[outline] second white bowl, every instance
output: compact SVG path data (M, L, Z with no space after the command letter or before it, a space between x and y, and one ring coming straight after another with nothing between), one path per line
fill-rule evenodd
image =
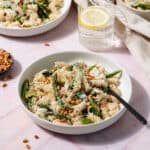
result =
M133 8L127 5L121 0L117 0L117 4L122 7L123 7L136 14L143 17L144 18L148 20L150 20L150 10L141 10Z
M33 27L29 28L18 28L4 27L0 26L0 34L9 36L18 37L24 37L37 35L45 32L52 29L58 25L65 19L69 12L71 6L72 0L64 0L64 5L62 9L61 7L61 13L59 17L55 20L53 21L49 21L48 23Z

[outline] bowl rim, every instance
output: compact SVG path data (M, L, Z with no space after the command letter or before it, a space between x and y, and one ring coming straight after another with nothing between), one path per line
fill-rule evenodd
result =
M132 7L128 5L121 0L116 0L118 1L123 5L129 9L130 9L137 12L144 13L150 13L150 10L146 10L138 9Z
M65 9L58 17L58 18L52 21L49 20L47 23L41 24L37 26L35 26L28 28L13 27L10 27L0 26L1 31L2 30L6 30L19 31L26 31L35 30L39 28L44 27L51 24L56 22L65 15L68 10L70 9L72 2L72 0L65 0L63 1L67 1L63 7L60 9L65 8Z
M103 120L100 122L93 123L89 124L81 125L76 125L72 126L74 125L59 124L55 124L50 122L43 118L38 117L35 113L31 112L25 105L22 98L21 99L20 89L22 80L21 82L21 80L23 76L26 71L27 70L33 65L37 63L37 62L49 57L51 57L56 55L69 54L67 53L74 54L79 54L88 55L86 54L90 55L92 54L94 56L98 56L110 62L111 62L117 67L123 70L123 71L126 75L129 85L128 84L129 88L128 88L130 93L129 94L128 104L129 103L131 102L132 90L132 84L130 76L126 71L124 68L125 67L120 66L118 62L112 59L105 57L104 54L98 54L98 55L93 52L84 52L76 51L70 50L72 51L68 51L56 52L40 58L36 60L26 67L21 74L17 84L18 86L17 90L18 94L19 101L21 101L21 105L22 104L25 111L33 117L42 122L46 123L48 125L60 127L69 128L80 128L96 126L101 124L104 123L108 122L109 120L113 120L113 117L114 119L117 115L121 115L120 114L125 112L126 110L126 109L122 104L122 107L116 114L109 118L105 120Z

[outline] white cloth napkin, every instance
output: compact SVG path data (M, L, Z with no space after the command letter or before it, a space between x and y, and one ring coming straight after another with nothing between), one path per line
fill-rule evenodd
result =
M120 22L121 21L117 18L116 17L115 24L115 29L116 33L120 39L122 39L124 42L126 46L129 50L131 53L141 65L145 71L149 79L150 79L150 39L148 38L146 38L142 36L134 31L130 30L129 36L128 34L126 37L126 26Z
M118 6L116 6L117 11L118 10L116 14L115 25L115 31L118 37L122 40L123 40L126 46L129 50L131 53L141 65L147 74L147 75L150 80L150 22L139 16L130 12L127 10ZM87 7L87 4L88 0L73 0L79 5L85 7ZM122 15L118 12L121 10L122 14L125 16L126 20L122 19ZM92 0L95 1L98 5L98 3L100 4L102 0Z
M123 24L127 26L131 29L149 38L150 38L150 22L147 20L146 20L143 18L135 14L124 8L120 6L116 6L117 9L121 11L122 11L122 12L126 18L127 22L123 22ZM116 14L120 21L121 21L119 15L118 15L119 13L120 12L116 13Z
M88 5L88 0L74 0L75 3L83 8L86 8Z

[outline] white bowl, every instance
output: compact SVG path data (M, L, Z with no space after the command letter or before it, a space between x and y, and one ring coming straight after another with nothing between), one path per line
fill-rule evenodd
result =
M18 37L24 37L37 35L45 32L52 29L58 25L65 19L69 12L71 6L72 0L64 0L64 6L60 9L61 13L59 17L55 20L53 21L49 21L48 23L33 27L29 28L21 28L17 27L19 28L4 27L0 26L0 34L9 36Z
M134 8L133 8L129 6L121 0L117 0L117 4L121 6L122 7L123 7L136 14L139 15L148 20L150 20L150 10L142 10Z
M95 132L99 130L101 130L109 126L118 120L124 113L126 109L121 104L121 108L119 112L111 118L101 122L88 125L73 126L65 125L57 125L49 122L36 116L36 115L28 110L24 104L22 99L21 96L21 91L22 85L25 79L32 79L32 78L35 73L40 71L44 69L48 69L54 65L52 64L56 61L63 61L69 63L83 61L88 64L100 64L105 67L108 71L112 71L120 69L123 70L120 87L119 87L122 92L122 96L129 104L131 98L132 90L131 82L129 77L125 70L116 63L115 62L108 59L101 55L92 53L78 52L64 52L62 53L58 53L47 56L41 59L40 59L32 64L23 72L19 81L18 87L18 91L19 97L27 113L33 120L36 123L42 127L55 132L66 134L85 134Z

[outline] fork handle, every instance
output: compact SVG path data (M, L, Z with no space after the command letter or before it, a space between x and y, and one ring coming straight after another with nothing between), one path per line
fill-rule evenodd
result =
M116 91L115 93L110 87L108 90L108 94L109 94L117 98L120 102L121 103L125 106L126 109L136 117L136 119L138 119L142 124L146 125L147 124L147 120L139 113L130 105L121 97L117 94L116 95Z

